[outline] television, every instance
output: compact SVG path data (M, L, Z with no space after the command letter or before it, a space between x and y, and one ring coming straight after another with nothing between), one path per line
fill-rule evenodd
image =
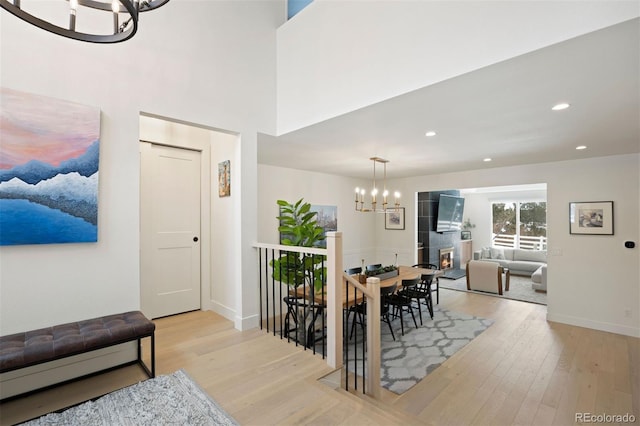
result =
M462 227L464 204L464 198L450 195L441 194L439 200L436 227L436 232L443 232L460 231Z

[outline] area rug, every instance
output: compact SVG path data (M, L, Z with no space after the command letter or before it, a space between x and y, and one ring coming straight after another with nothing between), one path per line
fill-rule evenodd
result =
M182 369L172 374L156 377L108 394L93 401L89 401L62 411L49 414L23 424L28 426L43 425L102 425L106 426L123 425L133 426L152 425L237 425L234 419L230 416L197 385Z
M445 288L453 290L469 292L521 301L545 305L547 304L547 297L546 293L537 292L531 287L532 283L531 278L511 275L510 280L510 291L503 291L503 295L501 296L497 294L473 290L469 291L466 286L466 277L455 280L440 280L439 283L440 288Z
M405 335L401 335L400 323L399 319L392 320L392 325L396 339L394 340L386 323L381 323L381 385L393 393L401 394L407 391L488 328L494 321L452 311L436 306L434 308L434 320L430 319L423 309L423 325L416 329L409 314L404 315ZM347 367L350 371L354 371L353 359L356 355L356 346L358 351L357 358L362 360L362 328L356 324L356 332L353 338L349 340L349 361ZM357 369L360 375L362 369L361 364Z
M446 270L440 278L454 280L456 280L462 277L466 277L466 271L463 269L449 269L451 270Z

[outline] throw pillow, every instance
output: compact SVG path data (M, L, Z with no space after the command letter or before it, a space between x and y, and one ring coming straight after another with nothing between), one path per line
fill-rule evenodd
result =
M499 260L504 260L505 258L503 249L496 248L492 248L490 249L491 253L491 258Z
M491 252L491 248L487 247L483 247L481 250L481 254L480 259L491 259L492 257L491 258L492 253Z

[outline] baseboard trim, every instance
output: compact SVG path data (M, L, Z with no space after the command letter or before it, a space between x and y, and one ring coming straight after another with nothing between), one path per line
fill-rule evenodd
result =
M583 318L570 316L566 315L556 314L548 312L547 315L547 320L550 321L581 327L623 335L633 337L640 338L640 328L591 320Z

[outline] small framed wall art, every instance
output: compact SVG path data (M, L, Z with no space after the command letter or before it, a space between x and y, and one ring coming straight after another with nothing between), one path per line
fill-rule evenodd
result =
M218 164L218 179L219 197L225 197L230 196L230 160L226 160Z
M405 211L404 207L400 207L396 209L390 209L385 212L385 229L392 230L405 230Z
M570 234L599 235L614 235L613 206L613 201L600 201L598 202L570 202Z

